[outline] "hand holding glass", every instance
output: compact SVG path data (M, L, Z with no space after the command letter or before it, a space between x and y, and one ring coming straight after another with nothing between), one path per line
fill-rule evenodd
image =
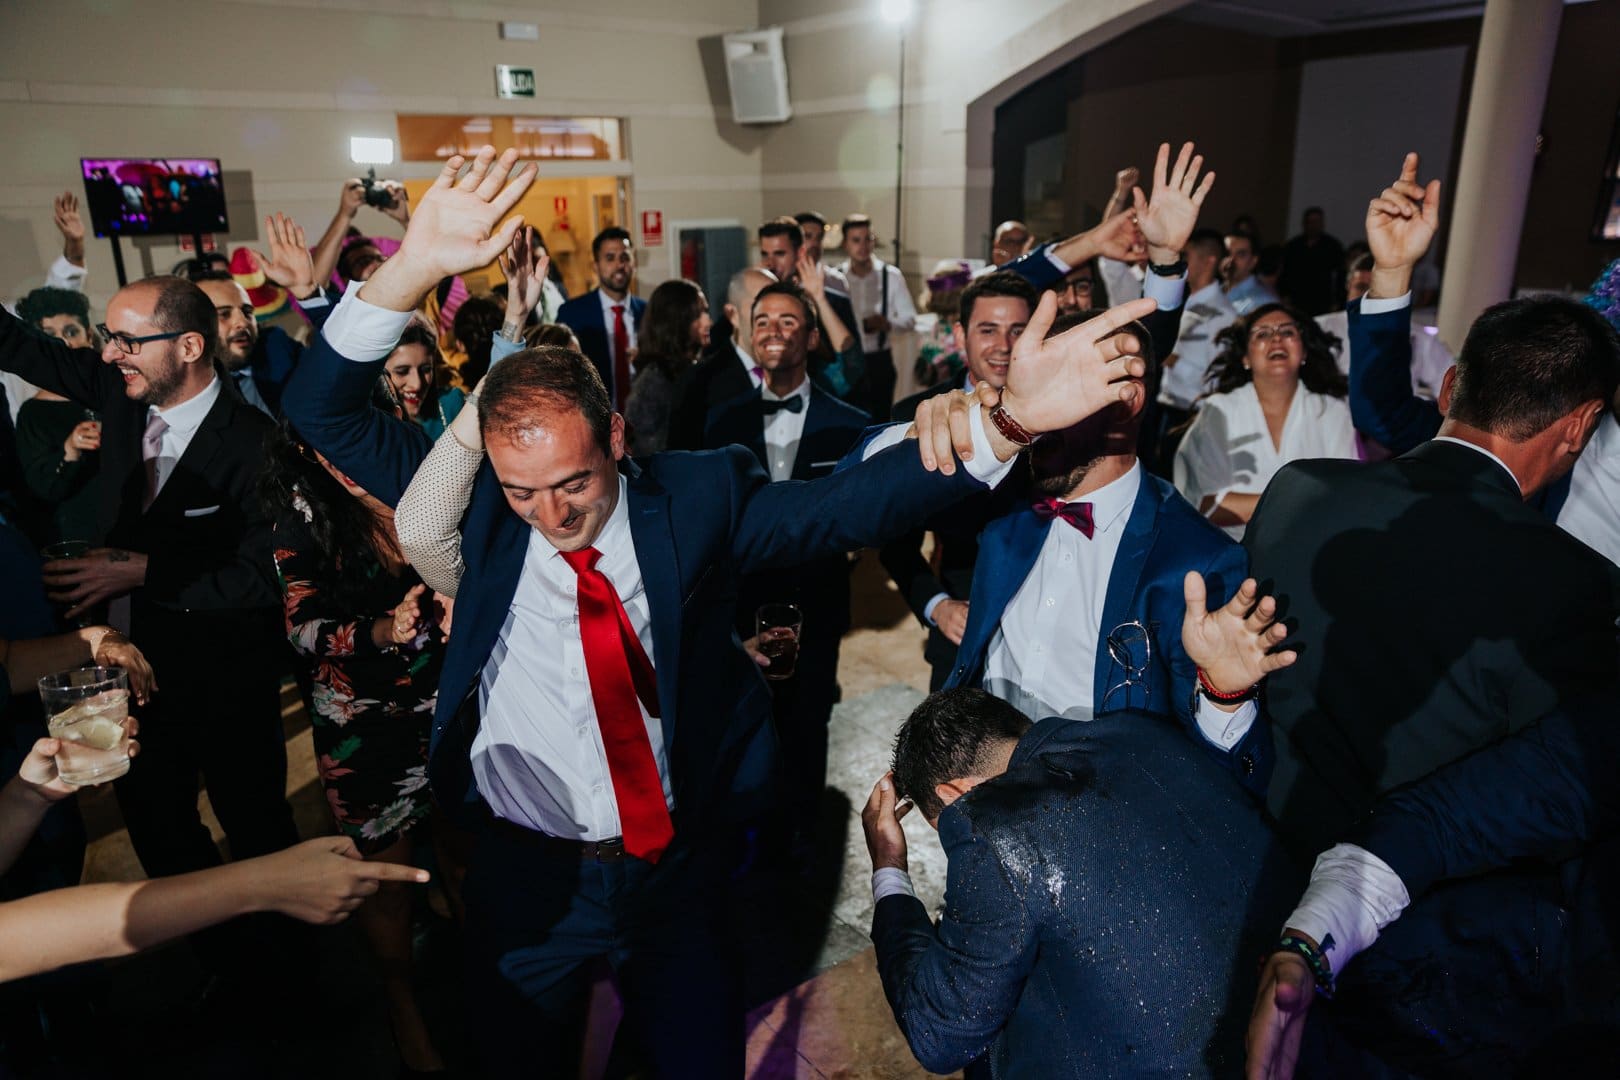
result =
M800 609L791 604L772 603L761 606L756 614L757 649L771 661L765 671L765 677L770 680L784 680L792 677L795 671L803 619Z
M129 768L128 680L126 672L121 668L89 667L42 677L38 684L48 721L49 736L62 741L55 763L62 782L76 786L96 785L125 775Z

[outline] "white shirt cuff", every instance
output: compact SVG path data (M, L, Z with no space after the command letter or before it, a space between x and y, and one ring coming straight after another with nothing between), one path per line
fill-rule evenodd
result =
M1411 902L1405 886L1389 866L1372 853L1354 845L1340 843L1318 857L1313 868L1307 890L1285 925L1309 935L1319 943L1335 974L1341 973L1351 960L1374 943L1380 931L1394 921Z
M909 425L903 422L899 422L888 425L883 431L872 438L868 443L862 453L862 461L867 460L881 452L897 445L905 439Z
M948 593L944 592L940 592L933 596L929 600L925 605L923 612L925 620L931 625L937 625L934 620L934 613L938 605L942 602L950 598Z
M304 310L318 309L329 306L330 302L322 290L318 288L311 296L305 299L293 298L294 304Z
M401 335L414 316L415 312L399 312L378 307L363 300L357 294L362 282L351 280L342 299L322 329L322 336L338 354L354 362L371 362L386 357L398 343Z
M1257 704L1252 700L1242 702L1234 712L1228 713L1221 710L1202 694L1198 694L1195 721L1202 735L1212 744L1228 752L1244 738L1252 726L1258 714Z
M903 895L915 898L915 893L911 879L905 871L892 867L884 867L874 870L872 880L874 904L889 896Z
M77 265L71 262L63 255L58 255L49 268L46 281L47 286L80 292L87 275L87 267Z
M1056 254L1056 243L1047 248L1044 255L1047 259L1062 275L1066 276L1073 268Z
M1360 311L1364 315L1382 314L1410 307L1412 300L1412 295L1410 291L1401 296L1393 298L1382 298L1362 297Z
M1155 300L1160 311L1172 310L1181 306L1184 302L1186 290L1186 272L1174 277L1168 277L1149 271L1143 280L1143 296Z
M1005 462L998 460L992 448L985 427L986 410L980 405L970 409L970 429L972 440L973 458L961 464L969 474L990 488L994 488L1009 475L1020 455L1016 454Z

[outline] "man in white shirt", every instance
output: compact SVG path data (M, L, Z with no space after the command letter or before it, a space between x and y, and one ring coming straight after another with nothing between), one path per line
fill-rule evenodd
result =
M889 335L896 332L909 332L915 326L916 312L900 270L876 257L873 252L874 243L870 218L863 214L853 214L844 220L842 228L845 250L849 258L840 268L845 278L858 324L865 364L866 393L862 404L872 418L887 418L893 405L893 394L897 377Z
M1159 392L1159 427L1155 437L1158 471L1167 476L1180 438L1179 429L1188 421L1205 389L1204 380L1212 361L1222 348L1218 336L1239 317L1220 285L1219 266L1226 252L1221 234L1213 229L1198 229L1190 236L1186 249L1188 297L1183 310L1175 353L1166 359Z
M1233 233L1225 237L1227 256L1221 265L1221 273L1228 299L1239 315L1245 315L1259 306L1278 302L1278 295L1257 276L1258 260L1254 237L1245 234Z

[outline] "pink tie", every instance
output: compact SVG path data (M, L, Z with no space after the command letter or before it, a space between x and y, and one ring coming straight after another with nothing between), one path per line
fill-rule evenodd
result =
M170 427L155 410L149 418L143 438L142 447L142 456L145 467L146 485L142 508L144 513L155 499L158 489L158 460L161 454L163 436Z

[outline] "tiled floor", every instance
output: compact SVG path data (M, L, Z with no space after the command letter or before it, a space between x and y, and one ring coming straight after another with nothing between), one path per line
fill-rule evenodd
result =
M735 900L739 943L744 945L750 1000L761 1002L749 1015L749 1079L927 1077L915 1063L893 1022L883 996L868 935L871 917L870 871L859 816L875 780L886 770L895 728L926 690L929 671L921 656L922 632L869 552L854 573L855 627L844 642L840 675L844 699L835 711L819 862L814 874L749 884ZM358 1005L341 1039L284 1045L276 1075L367 1077L393 1076L393 1059L375 1001ZM143 1001L130 1004L128 1022L151 1011L153 1029L166 1022L158 1019L194 974L181 948L115 966L112 982L116 988L139 988ZM321 988L287 1018L290 1024L366 992L366 960L352 930L344 928L323 936ZM86 865L86 881L131 880L141 877L109 792L88 792L82 799L93 839ZM316 781L307 727L295 695L289 695L286 714L290 796L303 836L330 832L326 805ZM456 995L452 932L443 924L426 935L422 980L430 1016L451 1014ZM931 829L915 815L907 819L911 871L920 897L934 908L944 892L944 860ZM154 1046L185 1037L179 1028L165 1036L148 1031Z

